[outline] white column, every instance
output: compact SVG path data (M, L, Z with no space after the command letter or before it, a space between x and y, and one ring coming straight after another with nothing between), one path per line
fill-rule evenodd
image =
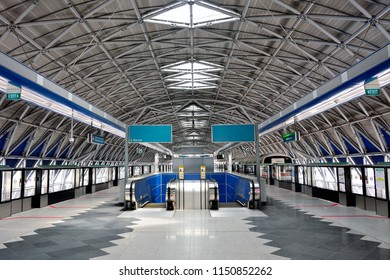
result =
M159 171L159 154L157 153L155 153L155 157L154 162L155 173L158 173Z
M227 170L228 172L232 172L232 153L229 153L228 155Z

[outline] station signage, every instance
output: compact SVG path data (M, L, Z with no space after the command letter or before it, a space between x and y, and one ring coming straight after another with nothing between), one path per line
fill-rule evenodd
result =
M236 124L223 125L219 124L217 125L212 125L211 128L212 136L211 134L212 139L212 143L219 143L240 142L255 142L255 125L251 124L240 124L234 125Z
M20 100L21 98L21 88L18 86L12 84L8 84L7 86L6 93L6 100Z
M297 141L299 140L299 132L290 132L282 134L283 142L286 143Z
M88 143L90 143L100 145L104 145L105 143L105 138L99 135L93 134L88 134Z
M379 96L380 94L380 86L379 81L376 76L366 80L364 84L365 91L365 95L368 96Z
M172 125L131 125L127 128L129 128L128 142L135 143L172 143Z

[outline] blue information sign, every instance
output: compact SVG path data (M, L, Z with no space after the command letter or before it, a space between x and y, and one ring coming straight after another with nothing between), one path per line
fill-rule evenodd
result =
M148 143L172 143L172 125L130 125L129 130L128 141L131 142L139 143L143 142Z
M238 124L236 125L211 125L212 137L212 143L227 142L255 142L255 125L251 124Z
M93 134L89 134L88 141L88 142L93 144L104 145L105 143L105 138L99 135Z

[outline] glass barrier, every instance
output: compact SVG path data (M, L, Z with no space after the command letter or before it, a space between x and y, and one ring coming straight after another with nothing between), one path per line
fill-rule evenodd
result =
M142 171L140 166L133 166L133 172L134 172L133 176L137 176L142 174L141 173Z
M89 170L90 172L89 168L83 168L82 173L83 173L82 180L82 184L80 185L84 186L87 186L89 182Z
M268 165L261 165L260 168L260 176L263 178L269 178L268 169Z
M22 171L20 170L15 170L13 171L12 182L12 194L11 199L17 199L21 198L22 177Z
M24 193L24 197L28 197L33 196L35 195L36 179L36 170L24 170L25 174L25 182Z
M320 188L336 191L337 191L336 172L336 168L329 167L315 166L316 167L312 167L313 172L313 176L314 186Z
M74 170L75 174L75 178L74 183L75 181L75 186L73 187L77 188L81 186L80 181L80 172L82 172L82 170L80 169L76 169Z
M312 176L311 167L305 166L304 168L305 180L305 184L311 186L312 184Z
M275 167L276 174L275 175L277 180L282 181L286 181L291 182L292 176L292 166L279 165Z
M55 192L62 191L74 188L74 183L75 177L74 179L75 170L73 169L52 169L54 170L49 170L49 193L53 193Z
M385 175L385 169L383 168L375 168L375 178L376 192L376 196L377 198L386 199L386 194ZM389 168L388 170L390 170Z
M304 177L305 179L304 172L304 166L298 166L298 182L301 184L305 184Z
M41 194L47 194L48 190L48 186L49 186L48 184L49 170L42 170L42 181L41 190Z
M96 184L97 169L95 168L93 168L92 171L92 183L93 185Z
M368 167L367 167L363 170L365 170L365 181L366 195L371 197L375 197L376 196L375 191L375 183L374 168Z
M338 177L339 191L344 192L346 191L345 184L345 178L344 171L344 167L338 167Z
M111 176L112 180L116 180L116 169L117 168L113 167L111 169Z
M125 167L120 167L119 170L119 179L124 179L125 177Z
M388 191L389 197L388 195L388 200L390 200L390 168L387 168L387 185Z
M97 168L96 171L96 184L108 182L109 178L108 177L108 173L109 169L108 167L105 167L101 168Z
M12 171L2 171L2 187L1 198L1 202L10 201L11 199L11 194L12 176Z
M363 184L361 170L360 168L352 167L351 168L351 177L352 193L363 195Z

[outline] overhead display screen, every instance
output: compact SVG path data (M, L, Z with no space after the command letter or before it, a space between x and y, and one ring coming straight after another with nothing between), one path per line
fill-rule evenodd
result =
M239 124L235 125L211 125L212 139L212 143L227 142L255 142L255 125L251 124Z
M172 125L130 125L129 130L128 141L134 143L172 143Z

